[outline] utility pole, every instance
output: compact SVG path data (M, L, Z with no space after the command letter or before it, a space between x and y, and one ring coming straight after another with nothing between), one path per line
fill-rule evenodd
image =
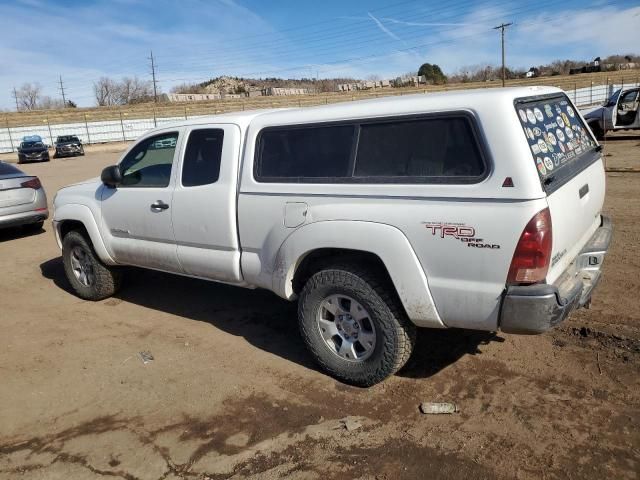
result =
M154 102L157 103L157 89L156 82L155 65L154 60L153 53L151 50L149 58L151 62L152 77L153 81L154 97Z
M14 86L13 91L13 95L15 100L16 106L16 111L19 112L18 96L16 88Z
M67 106L65 95L65 93L62 78L60 74L59 80L60 88L59 88L61 92L63 101L63 108L66 108Z
M505 84L505 50L504 39L505 31L506 27L513 25L512 21L509 23L503 23L500 25L493 28L496 29L500 29L501 31L501 39L502 61L502 85L504 88Z

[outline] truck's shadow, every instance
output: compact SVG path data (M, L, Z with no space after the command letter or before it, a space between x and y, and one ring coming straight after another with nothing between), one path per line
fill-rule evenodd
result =
M126 270L126 283L116 297L121 300L148 308L207 323L230 334L243 337L254 346L314 370L318 370L305 348L298 333L296 303L288 302L265 290L250 290L148 270L133 268ZM430 377L467 354L479 354L478 346L493 341L504 341L493 333L456 330L420 330L414 356L399 375L404 377L419 378ZM67 292L73 294L64 272L61 256L40 264L42 275Z

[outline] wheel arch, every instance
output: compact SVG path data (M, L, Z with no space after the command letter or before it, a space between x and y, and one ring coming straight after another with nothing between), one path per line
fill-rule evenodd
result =
M54 225L59 246L61 247L64 236L70 231L80 229L91 243L96 253L102 262L108 265L115 265L115 262L107 250L99 231L98 226L91 211L87 206L78 204L66 204L56 208L54 218Z
M274 268L272 289L279 295L288 299L295 298L301 286L318 268L340 260L346 260L364 262L375 269L380 270L388 277L409 318L418 326L441 328L445 327L438 314L429 288L426 273L405 235L398 229L389 225L373 222L337 220L311 223L298 229L287 238L278 251Z

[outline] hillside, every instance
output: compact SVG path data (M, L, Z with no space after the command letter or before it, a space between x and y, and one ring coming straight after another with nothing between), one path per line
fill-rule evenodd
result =
M206 115L261 108L307 106L340 102L384 96L399 95L420 92L430 92L477 88L498 88L501 84L498 80L489 82L473 82L435 86L425 86L418 88L392 88L347 92L329 92L320 94L279 97L263 97L180 103L163 103L157 104L149 103L116 107L71 108L58 110L49 110L22 112L6 112L0 124L0 128L35 125L77 122L81 123L112 120L118 122L114 129L120 128L120 119L181 117L186 118L196 115ZM628 71L595 73L589 74L546 77L527 79L507 80L507 86L540 85L556 86L567 91L592 86L626 83L640 83L640 70L630 70Z
M311 79L306 78L296 79L290 79L272 78L258 79L224 76L220 76L198 84L186 84L177 86L172 89L172 93L203 94L210 93L223 93L228 94L249 92L270 87L305 88L318 93L328 92L332 92L336 90L336 85L343 83L355 82L353 78Z

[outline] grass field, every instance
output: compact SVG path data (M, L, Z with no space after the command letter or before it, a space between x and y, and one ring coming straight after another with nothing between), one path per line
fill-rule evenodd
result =
M128 105L119 107L100 107L24 112L7 112L0 127L15 127L35 125L44 123L55 124L78 122L88 122L143 118L188 117L196 115L208 115L236 111L277 107L309 106L378 97L411 94L409 93L446 91L475 88L495 88L501 86L501 81L422 86L417 88L390 88L349 92L335 92L312 95L279 97L263 97L197 102ZM506 86L542 85L555 86L567 91L592 86L640 82L640 70L630 70L613 72L508 80Z

